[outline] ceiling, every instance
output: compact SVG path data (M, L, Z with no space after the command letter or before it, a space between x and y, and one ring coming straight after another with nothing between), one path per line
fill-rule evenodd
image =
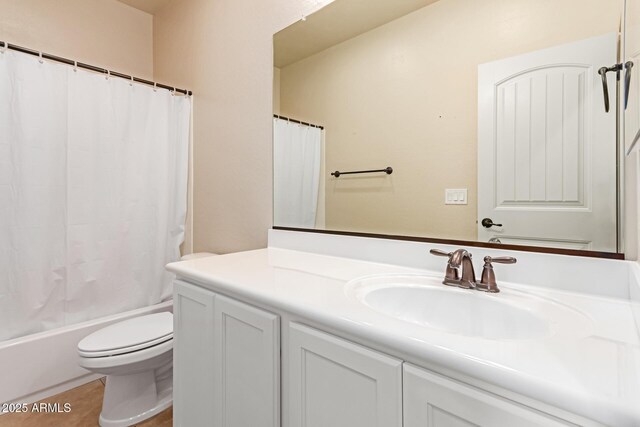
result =
M117 0L135 8L151 14L154 14L172 0Z
M436 0L338 0L333 2L311 15L307 17L305 21L301 20L281 31L274 36L274 65L280 68L293 63L394 20L437 1Z

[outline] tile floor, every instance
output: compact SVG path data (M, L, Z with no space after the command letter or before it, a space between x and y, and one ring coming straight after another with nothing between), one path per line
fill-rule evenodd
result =
M64 404L68 402L71 406L71 411L67 413L16 413L0 415L0 427L93 427L98 426L98 419L101 407L104 390L104 380L97 380L46 399L40 402ZM156 416L137 425L139 427L172 427L172 407Z

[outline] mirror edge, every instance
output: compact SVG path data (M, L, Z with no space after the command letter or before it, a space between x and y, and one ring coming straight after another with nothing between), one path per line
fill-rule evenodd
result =
M584 250L518 245L490 243L486 242L422 237L368 233L344 231L311 229L277 226L273 225L271 229L276 230L328 234L347 236L418 242L460 246L479 247L505 250L575 256L610 259L615 260L625 260L624 253Z

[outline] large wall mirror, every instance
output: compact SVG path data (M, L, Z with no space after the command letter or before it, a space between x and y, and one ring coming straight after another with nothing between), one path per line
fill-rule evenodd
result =
M613 70L620 61L624 2L617 0L338 0L274 35L274 227L442 239L491 244L609 253L621 253L620 224L619 120L625 70Z

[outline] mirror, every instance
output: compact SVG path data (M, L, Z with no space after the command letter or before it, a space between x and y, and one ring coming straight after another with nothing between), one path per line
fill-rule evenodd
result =
M614 65L619 62L623 2L612 0L335 0L324 8L274 35L274 226L296 228L526 246L612 253L619 252L618 166L618 125L620 89Z

